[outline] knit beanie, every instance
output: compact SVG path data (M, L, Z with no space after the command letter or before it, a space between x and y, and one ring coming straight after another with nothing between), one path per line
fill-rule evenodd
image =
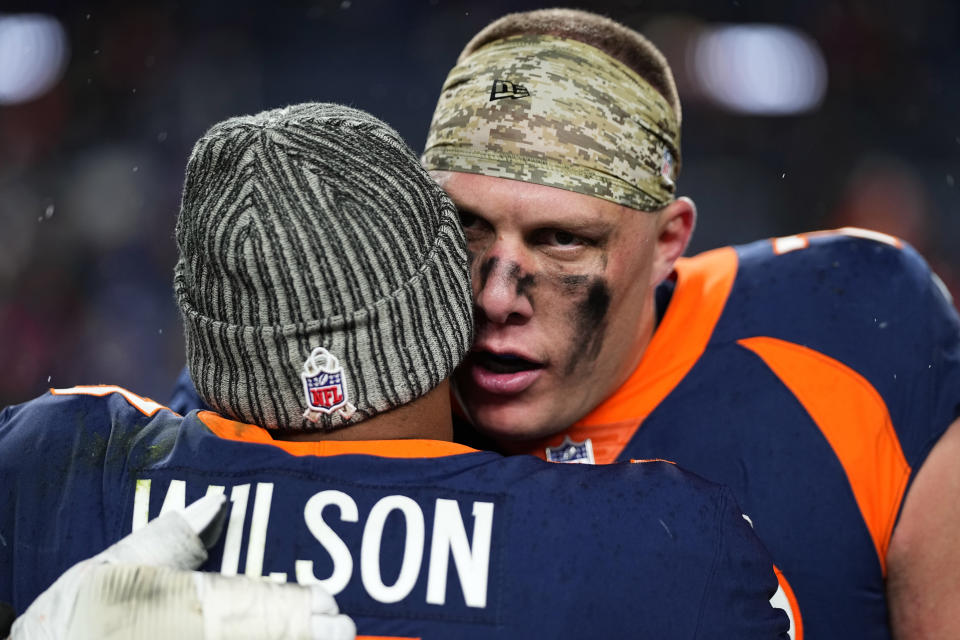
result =
M187 166L183 198L175 233L180 256L175 269L174 292L184 320L188 367L200 397L222 415L270 429L328 431L355 423L413 401L445 380L464 356L472 338L471 288L465 244L455 207L394 129L365 112L334 104L303 104L227 120L212 127L195 145Z

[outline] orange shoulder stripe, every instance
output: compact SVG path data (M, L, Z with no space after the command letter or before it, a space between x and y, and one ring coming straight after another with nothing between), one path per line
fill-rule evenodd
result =
M823 434L843 467L867 528L874 543L882 571L886 575L886 555L896 517L903 498L911 470L905 458L885 403L874 387L858 373L840 362L807 347L770 337L755 337L737 341L741 345L757 354L799 401Z
M466 446L450 442L423 439L351 441L328 440L320 441L286 441L273 439L266 430L258 426L231 420L210 411L201 411L197 414L201 422L220 438L237 441L275 446L294 456L329 456L353 454L359 454L393 458L432 458L476 452L476 450Z

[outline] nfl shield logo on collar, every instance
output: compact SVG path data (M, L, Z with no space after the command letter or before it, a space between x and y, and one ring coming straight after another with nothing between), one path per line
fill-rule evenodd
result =
M595 464L595 461L591 439L589 438L582 442L575 442L567 435L558 447L546 447L546 459L551 462L568 463Z
M345 419L349 419L355 411L355 407L349 403L345 377L343 370L337 358L323 347L316 347L304 363L301 375L308 407L303 417L316 423L321 413L330 414L337 410Z

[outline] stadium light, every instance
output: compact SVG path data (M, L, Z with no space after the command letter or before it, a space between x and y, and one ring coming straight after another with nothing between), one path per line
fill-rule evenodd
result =
M59 81L65 69L69 55L69 47L65 30L56 17L40 14L0 14L0 104L16 104L30 101L43 95Z
M816 109L822 101L827 88L827 70L823 55L815 41L797 29L780 25L756 24L752 25L717 25L703 28L690 42L687 58L693 81L704 97L731 111L756 115L791 115Z

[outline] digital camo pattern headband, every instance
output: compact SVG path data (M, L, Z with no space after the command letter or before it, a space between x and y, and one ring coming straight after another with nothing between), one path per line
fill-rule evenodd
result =
M551 186L609 200L637 210L657 211L673 200L679 166L679 123L665 98L629 67L594 47L575 40L541 35L521 35L494 41L472 53L449 73L442 89L421 161L427 170L447 170L501 177Z

